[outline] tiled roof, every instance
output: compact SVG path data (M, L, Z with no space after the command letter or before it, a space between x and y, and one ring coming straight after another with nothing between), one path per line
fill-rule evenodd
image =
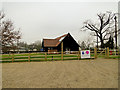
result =
M54 39L43 39L44 45L44 47L57 47L64 38L65 37L69 34L65 34L61 36Z
M61 36L56 38L57 39L59 40L63 37L67 36L69 34L65 34Z

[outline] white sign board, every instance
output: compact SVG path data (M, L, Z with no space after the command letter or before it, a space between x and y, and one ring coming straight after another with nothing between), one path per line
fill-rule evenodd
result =
M81 51L81 58L90 58L90 50L83 50L85 51Z

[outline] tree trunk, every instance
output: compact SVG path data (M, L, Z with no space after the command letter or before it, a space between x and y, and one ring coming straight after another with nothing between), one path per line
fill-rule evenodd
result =
M101 40L101 48L104 48L105 47L104 44L103 40Z

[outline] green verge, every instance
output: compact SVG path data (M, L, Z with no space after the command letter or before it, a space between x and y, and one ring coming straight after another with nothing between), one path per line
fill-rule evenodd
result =
M61 54L47 54L47 60L45 60L45 56L41 56L45 54L43 53L32 53L30 54L31 58L30 56L31 59L30 62L34 62L37 61L35 62L40 61L61 61ZM27 53L23 54L14 54L14 57L15 60L13 62L28 62L28 60L20 60L23 59L28 59L28 57L29 53L25 54ZM12 62L12 57L13 55L11 54L3 54L2 57L2 62L0 62L1 63L8 63ZM64 60L78 60L78 55L76 55L78 54L74 55L70 54L72 55L64 54L63 59ZM120 56L118 55L109 55L109 58L112 59L116 59L120 58ZM101 55L97 57L99 58L106 58L105 55L106 54L101 54ZM91 57L94 57L94 54L91 54ZM88 59L79 59L82 60L90 60ZM38 60L31 60L33 59L37 58L36 59ZM71 57L72 58L67 58L67 57ZM35 56L38 55L40 56ZM18 57L21 56L23 57ZM7 60L9 61L4 61Z

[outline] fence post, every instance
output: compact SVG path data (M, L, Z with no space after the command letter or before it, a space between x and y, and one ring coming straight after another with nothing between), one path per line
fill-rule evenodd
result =
M61 44L61 60L63 60L63 41Z
M47 60L47 53L45 53L45 60Z
M97 48L95 46L94 51L94 57L97 58Z
M12 63L14 60L14 53L12 53Z
M109 47L107 47L107 58L109 58Z
M120 48L118 48L118 58L120 61Z
M106 52L107 49L105 47L105 58L107 55L107 50Z
M120 49L118 47L117 52L118 57L120 54Z
M28 55L28 60L30 63L30 52Z
M116 56L116 49L114 49L114 52Z
M78 51L78 60L80 60L80 51Z

